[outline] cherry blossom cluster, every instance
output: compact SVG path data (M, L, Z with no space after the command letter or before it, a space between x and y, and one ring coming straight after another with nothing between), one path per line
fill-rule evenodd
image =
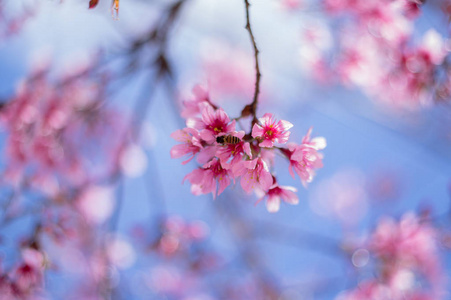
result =
M0 297L5 300L24 299L34 299L43 292L44 272L46 266L44 254L39 250L37 244L31 244L33 245L24 247L21 251L21 261L7 271L0 263Z
M23 9L23 10L17 13L12 15L8 13L7 5L9 5L5 3L0 6L0 44L4 40L13 36L18 35L28 21L34 17L38 9L37 3L32 4L28 3Z
M450 97L449 68L447 60L449 50L446 39L434 29L430 29L420 38L413 34L414 22L420 17L422 1L416 0L377 1L364 1L326 0L323 4L325 16L339 19L332 25L319 22L310 23L303 32L303 40L301 48L302 64L313 76L322 81L333 81L337 79L346 85L359 87L369 96L393 107L408 108L429 105L435 101L446 99ZM338 36L335 45L331 34ZM340 22L345 17L347 22Z
M323 166L322 161L323 155L319 151L325 148L326 143L324 138L310 138L311 128L300 144L288 143L290 133L289 129L293 126L290 122L283 120L277 121L272 114L267 113L253 124L251 132L247 134L242 130L236 130L236 120L231 120L225 111L211 102L208 94L200 85L193 88L194 99L183 102L184 108L181 115L186 118L186 128L174 132L171 137L182 143L173 147L170 152L172 158L189 157L182 163L185 164L195 157L202 166L189 173L184 180L188 180L192 184L191 189L192 193L196 195L212 193L214 198L223 192L227 186L239 179L242 189L249 193L253 191L264 194L257 202L266 198L266 206L269 212L278 212L281 201L291 204L298 204L298 198L295 193L297 189L287 186L280 186L272 172L274 152L280 152L289 162L289 170L294 179L296 171L304 185L312 181L315 174L315 170ZM285 148L277 146L287 144Z
M50 80L50 75L46 70L37 72L19 84L16 95L6 102L0 112L0 118L1 124L7 135L5 144L6 160L3 176L3 182L17 188L24 185L37 188L49 195L55 196L60 188L65 185L74 187L107 175L112 172L117 162L122 140L112 136L114 129L121 133L120 122L121 118L116 111L102 108L105 92L101 86L81 71L81 76L64 75L57 82ZM95 139L96 147L91 145Z
M378 299L443 299L446 284L439 256L438 239L438 231L429 223L423 221L411 212L403 216L399 222L387 217L381 220L367 242L367 247L376 259L376 279L369 279L361 283L355 290L347 292L336 299L343 300Z
M149 226L138 225L134 228L132 234L147 256L157 258L157 263L152 265L149 271L144 275L142 279L147 287L151 292L163 297L169 297L172 299L185 299L190 296L201 295L206 295L210 288L202 274L219 267L222 260L216 252L208 246L209 232L209 228L207 224L199 220L189 221L177 215L170 215L159 220L156 226L149 227L152 231L148 232Z

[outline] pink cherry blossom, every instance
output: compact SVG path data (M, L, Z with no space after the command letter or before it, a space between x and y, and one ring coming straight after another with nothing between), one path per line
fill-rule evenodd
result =
M222 193L227 186L231 184L229 176L231 175L229 170L223 169L220 162L216 157L209 162L204 165L203 168L199 168L186 175L183 181L187 179L191 182L192 185L191 190L193 194L198 195L203 194L212 193L214 198ZM216 186L219 184L219 187Z
M201 119L197 118L192 118L187 120L187 126L200 130L200 135L203 140L210 144L214 143L216 138L219 134L223 133L227 134L235 131L235 121L230 122L230 120L228 116L222 108L215 109L209 105L204 105L202 111L202 115Z
M292 177L294 178L294 174L293 169L300 176L301 182L305 185L313 180L315 173L315 169L322 168L323 166L322 159L323 155L314 148L307 145L301 144L303 145L289 145L288 155L290 160L289 171Z
M256 204L263 200L264 198L268 197L266 201L266 207L269 212L274 213L280 210L280 204L281 200L289 204L293 204L294 205L298 204L299 200L296 194L297 190L296 188L289 186L280 186L276 183L274 178L274 183L266 193L266 194L257 201Z
M241 163L236 165L233 171L235 175L241 175L241 185L244 190L249 193L256 188L266 191L272 186L273 182L273 178L269 170L267 163L261 158L254 158L256 159L246 161L242 161Z
M276 141L281 144L285 144L287 142L290 135L289 129L294 126L289 122L281 119L277 124L271 113L266 113L263 117L258 119L261 125L255 123L252 129L252 137L257 138L262 141L258 144L262 147L273 147Z
M250 145L248 142L241 141L236 144L229 144L223 145L217 148L215 155L219 158L223 167L228 169L233 168L233 166L237 164L246 156L252 159L252 155ZM239 137L237 138L242 139L244 135L244 131L241 131L230 134L232 136Z
M183 142L185 144L181 144L173 146L170 152L172 158L179 158L188 155L192 156L181 164L186 164L194 158L196 153L197 153L203 148L199 132L195 129L191 128L185 128L182 130L178 130L172 133L170 136L179 142Z

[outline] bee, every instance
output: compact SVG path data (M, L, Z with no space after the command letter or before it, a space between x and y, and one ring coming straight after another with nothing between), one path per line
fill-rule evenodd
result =
M242 141L241 140L241 139L235 136L229 135L225 135L223 136L219 136L216 138L216 142L220 144L226 145L231 144L237 144Z

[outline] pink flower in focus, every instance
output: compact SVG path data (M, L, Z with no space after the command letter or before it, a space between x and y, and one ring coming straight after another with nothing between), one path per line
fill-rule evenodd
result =
M214 199L218 195L222 193L227 186L230 185L229 171L221 166L219 159L215 158L203 166L203 168L199 168L186 175L183 181L187 179L191 182L192 185L191 190L194 195L206 194L212 192ZM217 187L217 183L219 183L219 188Z
M296 194L297 190L296 188L289 186L279 186L274 178L274 183L266 193L266 194L257 201L256 204L263 200L267 195L266 205L267 211L273 213L278 212L280 208L280 204L281 200L289 204L293 204L294 205L298 204L299 200Z
M174 132L170 135L171 137L179 142L185 143L183 144L175 145L170 149L171 158L178 158L182 157L186 155L190 155L192 156L181 164L186 164L194 158L195 154L199 152L203 147L201 143L201 139L199 134L197 130L192 128L185 128L182 130L178 130Z
M210 105L205 105L202 110L202 119L197 118L187 119L187 126L200 130L200 137L205 141L210 144L214 143L217 136L222 133L227 134L235 131L235 121L230 122L230 120L228 116L222 108L217 109L213 109Z
M326 146L326 141L323 137L318 137L311 140L310 136L312 129L311 127L303 139L301 145L297 145L293 143L289 144L287 149L282 149L282 152L290 159L289 171L292 177L295 177L293 170L293 168L300 177L302 182L304 186L308 183L312 181L315 174L315 169L323 167L322 159L323 157L322 153L319 153L318 150L323 150Z
M241 185L244 190L249 193L256 188L260 188L261 190L266 191L273 185L273 178L270 172L266 162L261 158L257 158L247 161L243 161L235 166L234 171L235 176L241 175Z
M250 145L248 142L241 141L236 144L229 144L223 145L217 148L215 155L219 158L223 167L229 169L234 167L232 166L239 164L244 156L247 155L250 159L252 156ZM239 132L231 133L231 136L237 137L241 140L245 134L243 130Z
M294 126L289 122L281 119L277 124L271 113L267 113L261 118L259 118L259 122L263 125L261 126L255 123L252 129L252 137L256 138L260 138L262 140L259 145L262 147L273 147L276 141L281 144L285 144L288 140L290 135L289 129Z
M322 154L317 152L317 150L304 145L300 145L295 147L291 154L290 159L289 172L294 179L294 175L293 168L300 177L303 184L309 183L312 181L315 174L315 169L323 167L322 160Z

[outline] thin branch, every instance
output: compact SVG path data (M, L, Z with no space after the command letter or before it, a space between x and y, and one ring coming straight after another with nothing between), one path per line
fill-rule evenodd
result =
M246 116L251 114L253 116L252 125L258 122L256 115L258 101L258 97L260 92L260 84L261 74L259 64L258 56L259 52L251 26L250 21L249 10L250 4L248 0L244 0L245 4L246 12L246 25L245 27L249 33L250 38L254 49L255 67L256 75L255 89L253 98L253 102L245 107L242 112L242 116Z

